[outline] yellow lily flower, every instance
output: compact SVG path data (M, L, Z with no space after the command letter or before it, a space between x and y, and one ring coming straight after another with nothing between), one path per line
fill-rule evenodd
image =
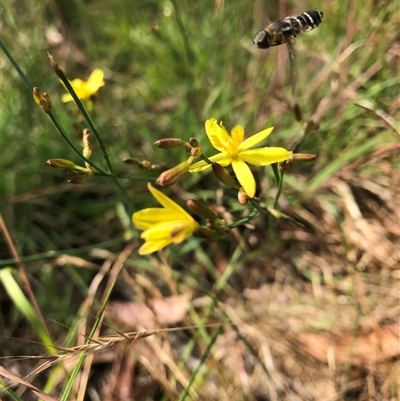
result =
M217 163L223 166L227 166L231 164L233 169L240 184L250 198L254 197L256 189L256 183L253 175L248 165L262 166L287 160L291 156L293 152L280 147L264 147L252 149L269 136L274 128L268 128L244 140L244 128L240 126L233 127L230 136L221 121L219 126L215 118L211 118L205 122L205 127L207 135L211 143L220 153L208 158L211 162ZM191 165L189 172L198 172L211 168L211 165L204 161L200 161Z
M104 72L99 69L95 69L90 76L87 81L83 81L80 79L76 79L69 81L79 99L86 100L90 99L104 84ZM62 102L66 102L73 101L72 95L68 93L62 96Z
M139 229L144 231L140 237L144 239L145 243L141 247L138 252L141 255L150 254L167 246L173 243L178 244L182 242L191 235L199 228L199 224L182 208L168 197L156 189L149 183L148 188L154 197L164 208L148 208L134 213L132 217L133 224Z

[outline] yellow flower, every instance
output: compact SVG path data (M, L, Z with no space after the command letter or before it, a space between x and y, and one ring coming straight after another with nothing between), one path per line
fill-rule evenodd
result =
M95 69L90 76L87 81L83 81L80 79L75 79L69 82L73 88L79 99L86 100L91 98L104 84L104 72L99 69ZM74 101L70 93L62 95L62 101L65 102Z
M140 236L146 241L139 250L139 255L144 255L152 253L165 247L173 243L177 245L193 234L193 232L199 228L199 224L182 208L168 197L161 192L157 190L149 183L148 188L154 197L164 208L148 208L134 213L132 217L133 224L139 229L144 231Z
M208 158L211 162L215 162L223 166L227 166L231 164L234 171L239 182L250 198L254 197L256 189L256 185L254 177L247 163L257 166L262 166L287 160L292 154L292 152L280 147L264 147L253 149L253 148L268 137L274 128L266 129L244 140L244 128L240 126L233 127L230 136L222 123L218 126L216 118L212 118L205 122L205 127L207 135L211 143L220 153ZM191 173L206 170L212 166L204 161L200 161L191 165L189 170Z

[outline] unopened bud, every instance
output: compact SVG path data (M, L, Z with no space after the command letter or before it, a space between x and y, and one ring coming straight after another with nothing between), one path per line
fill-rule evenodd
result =
M195 236L209 240L217 240L221 239L221 236L215 231L205 226L201 226L194 234Z
M193 159L192 155L187 161L184 161L172 168L163 172L156 180L156 184L163 186L171 185L177 182L186 174Z
M140 169L147 170L151 170L151 164L149 161L145 160L140 161L140 160L132 158L128 157L130 158L125 158L123 161L125 164L132 165L139 167Z
M48 114L51 110L52 104L50 96L45 92L42 92L40 88L34 87L33 90L33 97L35 101L42 109L44 111Z
M147 170L147 171L151 169L151 165L150 161L146 160L141 160L139 164L139 168L143 170Z
M186 143L183 139L179 138L162 138L154 143L155 145L156 146L163 149L168 149L180 147L186 145Z
M48 58L52 69L57 73L59 73L61 70L58 65L58 63L54 60L53 56L50 55L50 53L48 53Z
M167 170L168 170L168 166L164 165L155 164L150 166L150 170L156 172L161 173Z
M194 147L195 148L200 147L200 145L199 141L195 138L190 138L189 141L190 146Z
M243 187L240 187L238 194L238 200L241 205L243 205L247 204L250 198L245 191Z
M188 200L186 204L189 209L195 214L199 216L209 220L213 220L218 219L218 217L216 213L210 208L205 204L197 200L192 199L194 200Z
M41 103L41 106L43 110L47 113L49 113L51 110L52 104L50 96L45 92L44 91L43 96Z
M88 159L90 158L92 151L91 152L90 141L90 130L88 129L84 129L83 132L83 156Z
M207 226L219 234L221 238L223 238L227 236L230 232L229 226L225 219L217 218L207 223Z
M295 153L291 155L289 159L291 161L312 161L316 160L317 156L316 154L307 154L299 153Z
M190 138L189 141L189 145L191 146L186 146L186 152L190 155L196 158L200 157L202 154L202 149L198 140L194 138Z
M33 90L33 97L35 101L39 106L41 101L43 94L40 88L36 87L34 87Z
M295 103L293 107L293 111L295 118L298 122L301 122L302 120L302 115L300 107L298 103Z
M71 170L76 169L77 166L71 161L66 159L50 159L46 162L49 167L56 169L60 169Z
M219 181L225 185L230 187L237 188L238 188L238 185L235 180L228 172L224 167L217 163L212 163L212 169L214 174Z
M88 182L93 176L93 171L88 169L85 171L77 172L68 171L68 174L70 178L68 181L73 184L80 184Z
M125 164L138 166L140 163L141 162L137 159L132 158L128 157L123 160L123 161Z

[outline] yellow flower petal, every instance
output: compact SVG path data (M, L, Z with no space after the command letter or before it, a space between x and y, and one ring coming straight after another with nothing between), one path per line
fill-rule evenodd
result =
M239 159L232 160L232 166L237 178L239 182L243 187L245 191L250 198L254 197L256 189L256 183L253 175L250 169L247 164L243 161Z
M225 151L226 147L230 140L230 138L225 128L218 125L217 121L214 117L205 122L205 127L206 133L212 145L218 150L222 152Z
M179 220L177 221L163 222L159 222L155 224L150 228L143 232L140 237L146 240L146 241L150 241L164 239L168 238L172 241L173 236L172 234L175 230L179 230L180 227L185 225L188 222Z
M147 255L162 249L170 244L172 242L169 240L159 240L157 241L152 241L146 242L140 247L138 251L139 255Z
M104 73L103 71L99 69L95 69L92 73L88 79L86 83L87 89L91 94L92 95L96 93L105 83L104 82Z
M180 215L181 219L192 219L192 218L186 211L164 194L156 189L149 183L148 186L149 191L150 191L156 200L165 208L175 212L176 213Z
M173 221L182 220L182 215L170 209L160 208L147 208L134 213L132 217L132 222L138 229L142 230L146 230L161 222L169 222Z
M156 199L165 208L149 208L135 212L132 216L132 220L136 227L143 230L141 237L145 240L145 244L139 249L139 254L143 255L151 253L161 249L168 245L173 243L178 244L190 236L198 229L199 225L187 212L161 192L148 184L149 190Z
M61 99L63 103L68 102L73 101L73 100L72 96L68 93L67 94L63 94Z
M223 166L227 166L231 164L232 158L227 152L223 152L209 157L210 162L215 162L220 164ZM189 169L189 172L193 173L194 172L198 172L203 171L209 168L211 168L211 164L208 163L204 161L200 161L191 165Z
M86 83L80 79L75 79L71 81L70 82L70 83L75 92L79 99L85 99L89 96L87 96Z
M247 163L257 166L264 166L270 164L280 162L289 159L293 152L289 151L284 148L276 147L262 147L264 148L245 150L240 153L240 158Z
M148 241L156 241L165 239L169 239L170 243L178 244L185 240L188 237L198 228L199 224L194 220L190 221L177 221L166 223L160 223L142 233L140 237Z
M235 143L239 144L243 141L244 135L244 128L241 126L237 126L232 129L231 134L232 139Z
M238 151L243 151L252 148L257 145L264 140L269 136L273 129L273 127L270 127L258 133L253 135L242 142L238 147Z

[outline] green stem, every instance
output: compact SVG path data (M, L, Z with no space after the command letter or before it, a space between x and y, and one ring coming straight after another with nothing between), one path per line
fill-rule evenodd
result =
M30 92L32 93L33 87L33 85L31 84L26 76L17 63L9 52L1 40L0 42L0 46L13 66L15 68L21 79L27 87Z
M279 176L279 179L277 192L274 199L273 206L274 210L277 207L278 201L281 194L282 190L283 181L284 171L282 171Z
M121 193L127 206L131 203L128 195L124 187L120 183L114 174L114 170L106 148L94 124L80 99L79 99L70 83L61 69L56 69L55 71L58 76L65 86L73 98L78 107L82 113L89 126L91 131L99 144L102 153L110 172L112 173L111 177L115 185L117 186Z
M232 229L246 223L256 216L259 210L257 209L259 208L254 208L252 212L246 217L235 222L229 225L229 228Z
M84 156L83 157L82 151L77 148L71 141L64 130L58 122L52 112L48 112L50 113L47 113L49 117L55 126L56 128L63 138L79 157L81 158L87 163L92 166L95 170L103 175L107 173L92 162Z
M279 186L280 178L280 176L278 168L278 164L276 163L272 164L271 167L272 167L276 182L276 185Z
M223 326L221 325L215 330L210 339L204 352L201 356L198 364L196 368L192 373L191 377L190 377L188 382L180 396L178 401L181 401L186 400L187 395L188 397L189 390L194 382L199 372L203 366L210 353L212 348L221 332L222 332ZM225 319L225 323L229 320Z
M56 73L63 83L73 98L78 107L82 113L89 126L91 131L99 144L102 153L108 167L111 173L115 173L106 148L94 124L82 102L76 94L73 88L62 70L58 69Z
M61 397L61 401L67 401L72 390L73 385L83 364L88 351L84 351L80 356L78 362L75 366L64 390ZM87 345L91 343L94 336L101 321L106 307L108 303L115 284L115 279L111 284L105 297L100 310L96 318L93 326L87 339L85 343Z

